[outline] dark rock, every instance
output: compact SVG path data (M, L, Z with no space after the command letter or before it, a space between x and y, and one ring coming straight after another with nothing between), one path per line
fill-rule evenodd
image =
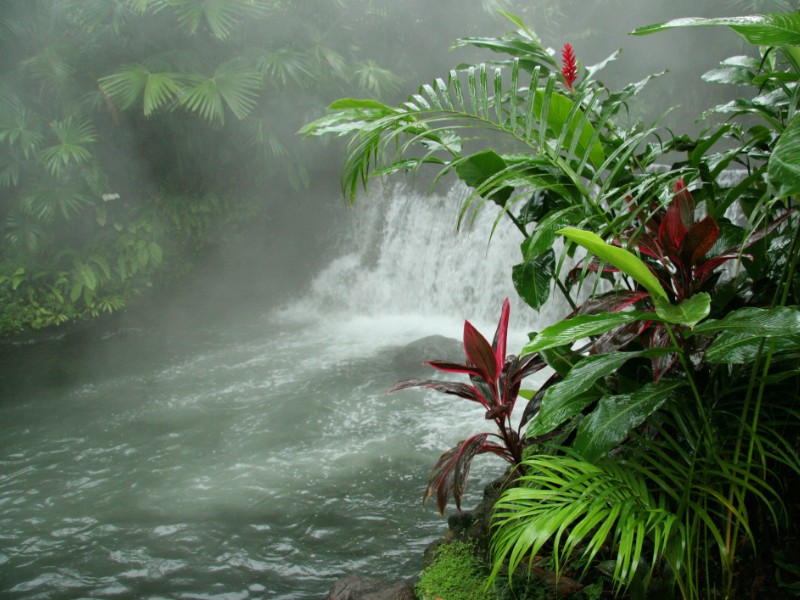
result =
M352 575L336 581L333 585L326 600L415 600L413 588L409 583L401 581L388 581Z
M395 352L392 358L394 369L403 376L409 376L424 370L430 370L422 366L424 361L439 360L451 362L464 362L464 350L461 341L438 335L432 335L413 341Z

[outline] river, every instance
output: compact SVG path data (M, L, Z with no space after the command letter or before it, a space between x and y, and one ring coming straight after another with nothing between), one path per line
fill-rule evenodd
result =
M396 579L417 575L425 546L446 531L446 521L421 500L428 473L441 452L463 437L487 427L480 410L470 403L419 389L385 394L398 379L436 375L421 363L429 352L459 353L458 343L436 338L408 348L411 343L432 334L458 340L466 317L491 337L504 297L514 296L509 267L517 260L521 235L503 226L488 243L494 214L487 208L472 231L454 232L457 207L466 192L458 188L445 195L430 197L398 189L361 203L321 271L311 274L305 293L284 306L230 318L220 325L170 326L156 321L5 349L0 414L0 596L7 598L179 598L183 599L322 598L336 579L352 572ZM483 486L503 469L491 459L477 459L464 505L475 504ZM537 315L515 303L510 349L521 346Z

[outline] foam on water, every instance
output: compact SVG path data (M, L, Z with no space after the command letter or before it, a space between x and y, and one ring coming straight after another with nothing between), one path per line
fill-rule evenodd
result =
M465 192L459 188L448 196L428 198L403 191L362 205L344 242L310 286L307 296L258 323L177 343L180 347L143 366L131 363L116 372L43 386L0 406L4 445L0 457L0 595L23 598L74 597L295 598L322 597L335 577L363 569L377 576L411 577L419 570L423 546L443 532L445 525L432 508L420 505L427 474L439 454L464 436L485 430L486 422L476 405L424 390L408 390L386 396L386 390L403 377L435 377L420 364L433 356L407 356L409 343L434 333L459 340L466 317L488 337L492 336L504 297L514 297L509 268L519 255L520 235L501 227L487 246L494 218L488 206L471 232L455 232L455 215ZM142 330L101 340L103 354L127 356L131 347L161 333ZM476 502L483 484L503 469L496 461L476 460L465 505ZM509 348L519 347L539 317L515 303Z

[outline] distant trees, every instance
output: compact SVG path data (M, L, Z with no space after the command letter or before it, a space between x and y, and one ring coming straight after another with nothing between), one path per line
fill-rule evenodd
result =
M122 308L131 297L170 274L181 273L201 244L266 205L260 185L278 179L302 186L308 168L297 155L295 132L310 111L318 110L346 84L378 95L396 92L400 79L375 56L364 57L345 28L350 23L390 30L389 14L370 0L209 0L7 0L0 24L0 50L4 57L0 87L0 334L53 325Z

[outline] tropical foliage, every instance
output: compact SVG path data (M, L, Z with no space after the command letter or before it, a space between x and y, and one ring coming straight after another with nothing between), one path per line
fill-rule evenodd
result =
M4 55L0 104L0 333L35 329L119 309L145 289L185 271L197 252L218 240L245 221L261 220L265 209L283 199L266 197L263 190L290 189L307 181L307 166L296 151L295 133L304 112L320 108L340 86L355 85L372 94L392 94L400 78L375 57L365 60L345 31L348 21L390 30L390 17L368 0L312 2L284 2L276 0L14 0L5 3L0 23L0 47ZM387 53L394 49L391 35L386 34ZM288 97L292 99L291 115L287 114Z
M517 292L534 309L540 309L555 289L573 309L566 318L532 334L520 353L523 359L546 362L552 374L531 398L523 414L524 454L494 510L492 576L533 568L549 556L556 576L575 563L597 567L611 574L614 588L641 597L666 582L683 598L737 597L748 574L739 561L769 552L780 532L797 531L798 507L787 499L800 481L797 354L800 334L799 226L795 200L800 187L800 127L797 92L800 75L800 13L711 19L683 19L637 29L638 36L683 27L730 28L752 46L748 53L728 59L704 76L705 81L740 86L743 96L705 111L707 128L693 137L638 123L623 125L625 110L652 77L610 91L596 76L615 56L583 68L570 45L564 44L560 59L515 14L504 13L517 30L497 38L468 38L459 43L496 52L495 61L451 70L396 107L373 100L343 99L330 106L334 111L304 128L306 135L349 135L342 192L351 202L370 177L433 167L436 180L453 173L472 190L460 210L462 222L495 205L498 227L503 221L523 233L521 262L512 269ZM465 343L468 363L453 369L483 383L494 380L486 367L499 352L485 343L481 352ZM451 393L448 383L412 382Z

